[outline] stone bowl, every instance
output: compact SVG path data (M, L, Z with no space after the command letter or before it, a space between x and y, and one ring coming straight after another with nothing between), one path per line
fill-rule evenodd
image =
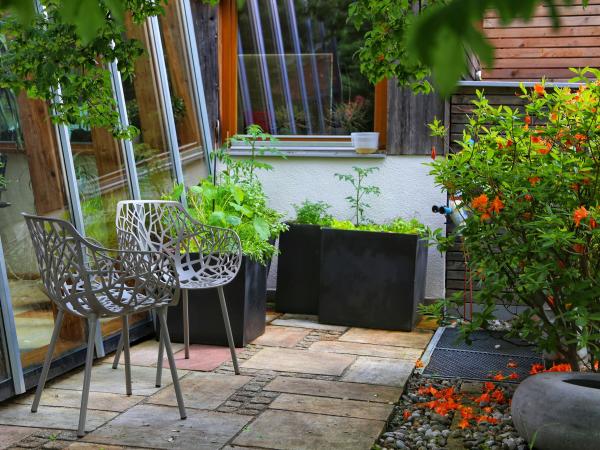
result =
M588 373L561 373L554 372L534 375L524 380L514 393L511 406L512 419L519 434L537 449L544 450L563 450L567 449L588 450L596 450L600 448L600 374Z

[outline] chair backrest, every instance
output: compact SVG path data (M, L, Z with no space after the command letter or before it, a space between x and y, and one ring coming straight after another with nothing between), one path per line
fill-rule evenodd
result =
M162 251L171 255L175 262L182 288L189 287L207 287L226 284L234 278L241 266L242 252L240 241L236 233L231 230L202 224L193 219L187 212L181 203L172 201L146 200L127 200L118 203L116 220L117 238L121 249Z
M149 308L177 302L179 297L179 283L175 274L175 264L168 255L158 252L129 252L106 249L88 241L67 221L51 218L23 214L27 224L33 243L41 277L49 297L59 308L80 316L118 316Z

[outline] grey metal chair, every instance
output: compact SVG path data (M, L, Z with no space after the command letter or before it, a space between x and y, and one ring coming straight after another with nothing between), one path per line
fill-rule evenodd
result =
M121 317L124 342L126 394L132 395L128 314L157 309L161 327L161 340L166 348L181 418L187 418L166 322L167 306L178 303L180 290L173 259L165 253L148 251L119 251L106 249L81 236L70 223L62 220L24 214L36 254L41 277L48 295L58 308L54 328L31 409L32 413L37 411L49 370L65 312L86 319L88 323L88 338L81 406L77 433L79 437L85 435L85 425L98 320L105 317Z
M183 295L182 307L183 311L184 345L185 358L189 359L189 334L188 289L217 288L227 337L235 372L239 375L239 367L224 294L223 287L234 279L240 268L242 259L242 247L238 236L234 231L222 228L204 225L198 222L189 215L181 203L172 201L159 201L155 200L141 201L120 201L117 206L116 227L120 248L132 250L148 250L166 252L174 259ZM156 385L160 387L163 344L160 343L157 370ZM117 367L123 342L127 337L122 334L112 367Z

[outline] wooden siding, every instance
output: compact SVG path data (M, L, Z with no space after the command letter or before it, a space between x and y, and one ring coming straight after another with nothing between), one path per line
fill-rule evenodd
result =
M435 94L424 95L420 94L416 95L408 88L398 87L396 80L389 80L388 85L388 101L387 146L386 153L393 155L409 154L422 155L430 154L432 145L436 145L436 149L440 155L443 151L443 144L441 140L432 138L428 126L436 117L443 121L445 110L444 100Z
M600 67L600 0L590 0L590 5L585 8L580 3L559 8L561 28L553 29L548 6L539 6L530 21L516 21L504 27L496 14L489 14L483 21L483 30L496 50L494 68L483 68L483 80L537 80L544 77L552 81L564 81L570 79L574 74L567 69L571 67Z

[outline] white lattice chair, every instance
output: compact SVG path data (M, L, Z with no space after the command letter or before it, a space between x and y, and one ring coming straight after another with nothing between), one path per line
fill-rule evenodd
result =
M42 280L47 294L57 307L58 312L31 410L37 412L65 312L88 320L88 339L78 432L80 438L84 433L98 319L108 317L121 317L124 340L126 394L132 395L128 314L157 309L161 327L161 340L166 348L181 418L185 419L186 415L169 336L166 319L166 308L178 302L180 288L173 259L164 252L146 251L111 250L102 247L81 236L70 223L62 220L23 214L32 239Z
M120 248L131 250L148 250L164 252L170 255L175 262L176 271L183 293L182 298L185 358L189 359L189 336L188 289L217 289L227 337L235 372L239 375L239 368L223 288L234 279L240 269L242 258L242 247L238 236L234 231L222 228L205 225L198 222L189 215L181 203L172 201L145 200L131 200L118 202L116 221L117 234ZM162 352L163 346L161 342L157 368L156 387L161 385ZM112 367L117 367L124 338L122 334Z

